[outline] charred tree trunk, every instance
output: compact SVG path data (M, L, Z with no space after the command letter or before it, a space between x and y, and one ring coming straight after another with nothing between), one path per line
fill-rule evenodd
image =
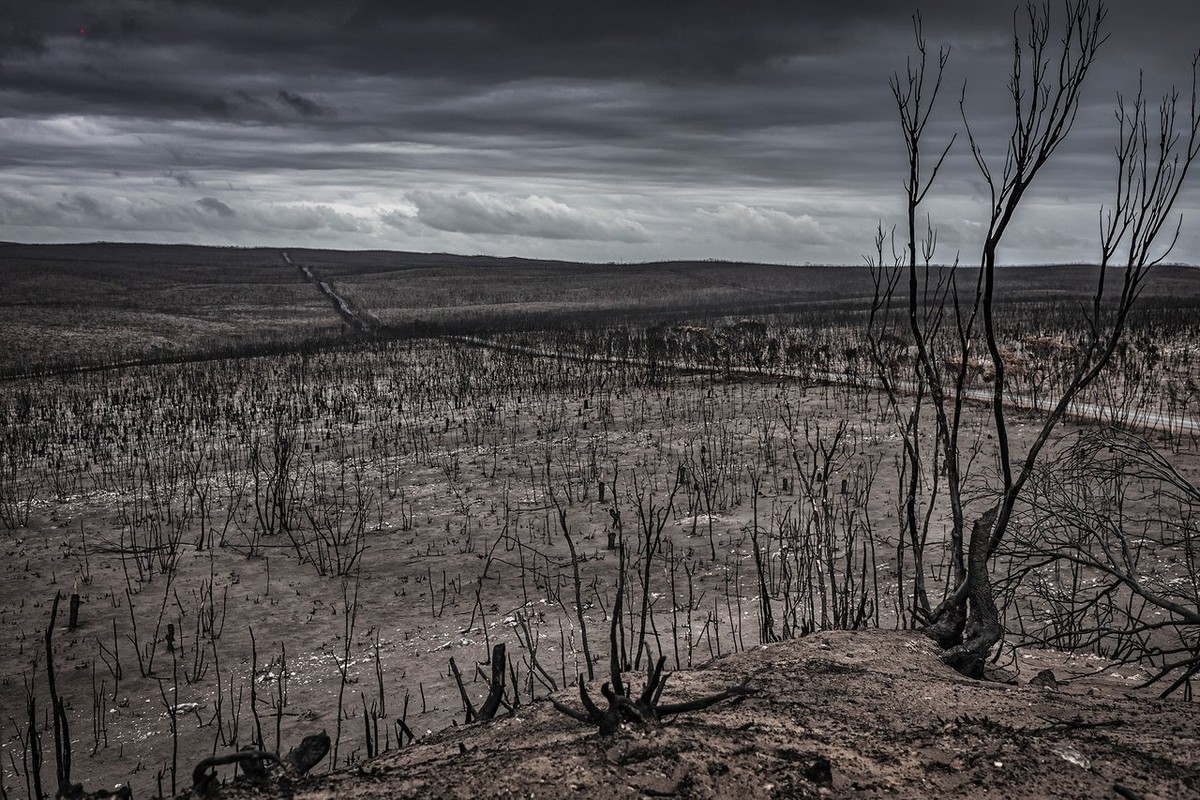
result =
M974 523L969 541L967 564L967 604L969 612L966 616L961 643L951 647L942 655L943 661L969 677L982 678L984 674L984 665L992 648L1002 637L1004 632L993 593L989 565L989 544L999 508L995 506L987 511ZM956 614L951 618L955 622L963 618L962 606L958 605Z

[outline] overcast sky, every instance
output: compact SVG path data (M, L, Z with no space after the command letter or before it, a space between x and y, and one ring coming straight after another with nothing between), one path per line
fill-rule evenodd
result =
M796 263L862 263L877 224L899 222L905 161L887 81L912 49L911 14L920 6L930 47L953 47L930 146L962 127L957 103L965 82L965 112L994 159L1002 157L1013 7L1003 2L640 0L344 0L0 0L0 240L33 242L108 240L441 251L605 261L714 258ZM1076 128L1027 201L1000 259L1008 263L1094 261L1098 210L1112 187L1113 105L1117 92L1136 92L1139 68L1154 98L1175 84L1189 92L1191 52L1200 45L1200 3L1114 0L1106 26L1111 35L1090 78ZM928 206L941 235L939 259L977 263L985 190L960 138ZM1200 264L1200 179L1181 199L1185 228L1172 259Z

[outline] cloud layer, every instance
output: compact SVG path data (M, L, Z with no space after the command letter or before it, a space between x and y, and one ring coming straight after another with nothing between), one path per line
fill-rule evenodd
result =
M602 261L707 257L790 262L858 263L878 222L898 222L906 165L886 81L912 50L911 3L682 2L574 4L569 8L528 0L492 4L465 0L240 2L236 0L60 0L54 3L14 3L0 24L0 238L21 241L136 240L487 252ZM1198 11L1159 0L1111 9L1107 43L1069 143L1042 178L1002 257L1011 262L1094 259L1096 213L1112 188L1113 98L1135 90L1140 67L1151 95L1187 81ZM921 4L930 45L953 45L946 90L928 136L943 141L961 126L956 101L965 81L965 110L990 153L1002 156L1006 110L1003 99L1012 25L1011 9L937 0ZM928 208L942 233L942 260L978 258L978 224L988 197L962 141L952 152ZM1175 258L1200 263L1200 193L1192 189L1181 201L1187 218Z

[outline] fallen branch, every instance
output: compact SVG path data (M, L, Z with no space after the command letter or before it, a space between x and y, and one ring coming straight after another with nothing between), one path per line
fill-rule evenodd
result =
M307 736L283 758L270 751L251 749L206 758L199 762L192 773L194 795L204 797L212 795L219 785L215 767L237 764L248 778L260 784L268 779L267 762L283 767L285 776L299 777L304 775L326 757L331 747L331 741L326 731L320 733Z
M200 796L207 796L216 788L217 776L215 767L238 763L245 775L257 780L266 776L265 762L269 761L284 766L284 762L273 752L252 749L206 758L199 762L192 772L193 791Z

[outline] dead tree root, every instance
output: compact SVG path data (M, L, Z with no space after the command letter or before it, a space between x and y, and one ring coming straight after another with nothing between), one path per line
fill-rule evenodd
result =
M617 733L625 723L649 726L657 725L666 717L704 709L721 702L745 697L754 693L745 682L716 694L686 702L662 704L661 697L667 680L664 674L665 657L660 657L654 667L649 671L644 689L636 699L631 697L627 686L622 692L614 691L609 683L602 684L601 691L607 702L607 708L600 708L589 694L581 674L578 680L579 696L585 711L580 711L552 699L553 706L562 713L584 724L596 726L603 737Z

